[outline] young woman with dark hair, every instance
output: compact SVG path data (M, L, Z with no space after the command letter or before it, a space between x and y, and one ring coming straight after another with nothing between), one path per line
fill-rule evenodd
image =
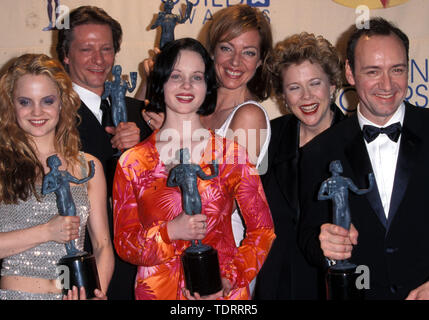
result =
M157 56L149 84L150 101L158 111L165 112L165 120L161 128L140 144L125 152L120 158L116 172L113 192L114 200L115 246L119 255L125 260L138 265L135 290L136 299L250 299L249 283L256 275L264 261L274 237L271 217L259 177L253 165L249 162L245 148L204 128L200 120L200 114L211 114L216 104L215 74L214 67L209 55L198 41L188 38L172 41L163 47L162 53ZM201 297L197 292L193 296L185 288L180 256L190 244L190 240L199 240L215 248L218 252L223 289L212 295ZM198 191L201 197L202 214L188 215L184 212L179 188L167 186L169 172L178 163L174 157L181 148L188 148L191 162L199 165L207 176L212 175L212 162L217 161L219 174L215 178L197 181ZM247 235L240 247L236 247L231 226L231 219L235 200L240 208L247 226Z

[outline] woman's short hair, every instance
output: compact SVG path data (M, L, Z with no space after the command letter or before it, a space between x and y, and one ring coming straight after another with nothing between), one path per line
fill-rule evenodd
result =
M57 86L60 99L60 112L59 121L56 127L54 144L55 150L69 162L75 163L79 161L78 157L80 146L80 140L77 128L77 111L80 106L80 97L73 91L72 82L60 62L42 54L25 54L16 59L2 76L0 80L0 173L2 180L0 191L0 201L15 202L18 198L24 200L32 191L35 195L35 181L43 172L43 167L37 157L31 137L18 125L13 98L17 82L23 75L45 75Z
M246 32L254 30L258 31L260 36L260 57L262 64L257 69L252 79L248 82L247 86L251 92L260 100L265 100L271 95L271 88L268 71L265 67L265 59L271 51L273 42L271 28L270 24L266 15L257 8L242 4L238 4L219 10L214 14L209 26L206 46L213 57L216 46L219 42L229 41Z
M71 11L69 18L69 28L63 28L58 31L58 40L56 48L56 52L59 60L67 69L67 67L64 63L64 59L68 56L70 45L73 40L74 28L81 25L93 24L109 26L112 32L114 52L119 52L122 39L122 29L120 23L114 19L101 8L93 6L81 6Z
M327 40L321 36L316 36L312 33L302 32L303 33L293 35L276 44L272 54L269 58L268 64L272 75L272 82L276 95L282 95L283 91L283 84L282 71L291 65L295 64L299 64L305 61L309 61L314 64L315 63L319 64L328 77L331 85L335 85L337 91L340 89L343 82L343 63L335 47Z
M148 79L147 93L146 97L150 102L146 109L157 113L166 111L164 92L164 84L168 81L173 69L179 55L180 51L185 50L196 52L202 57L205 67L204 77L207 89L206 98L198 110L197 113L201 115L208 115L214 112L216 106L217 96L217 92L216 77L213 62L208 52L199 41L191 38L184 38L168 42L163 48L162 52L155 57L155 61L153 69Z

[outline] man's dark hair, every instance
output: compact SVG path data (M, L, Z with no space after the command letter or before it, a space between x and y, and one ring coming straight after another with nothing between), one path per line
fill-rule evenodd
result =
M146 108L148 111L161 112L165 113L166 109L164 93L164 84L168 81L181 50L187 50L195 52L201 56L205 66L204 78L207 89L206 96L204 101L198 110L196 114L204 115L208 115L214 112L216 106L217 96L216 76L213 61L207 51L199 41L191 38L184 38L169 42L164 46L161 52L156 56L153 70L148 79L147 93L146 97L150 102Z
M349 64L353 73L354 73L354 66L355 50L358 40L363 36L367 36L369 37L378 35L379 36L383 36L396 35L404 46L406 52L407 64L409 60L409 40L406 34L404 33L392 23L380 17L376 17L369 20L369 29L363 28L360 29L355 26L349 39L347 45L347 49L346 53Z
M114 51L115 53L119 52L122 39L122 28L118 21L117 21L107 14L103 9L93 6L81 6L71 11L69 17L70 27L60 29L58 33L58 41L56 49L59 61L66 67L67 67L64 63L64 59L68 54L70 48L70 44L73 40L73 32L74 28L80 25L94 24L103 25L107 25L111 28L113 40Z

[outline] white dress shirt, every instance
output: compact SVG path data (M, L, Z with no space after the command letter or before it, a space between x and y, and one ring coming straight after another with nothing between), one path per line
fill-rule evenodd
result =
M379 134L376 139L369 143L365 139L365 144L368 152L375 177L379 193L386 217L388 217L389 210L395 175L397 161L401 139L401 135L397 142L392 141L386 134ZM403 102L388 122L382 127L386 127L394 123L399 122L403 125L405 110L405 105ZM377 127L381 127L381 126L374 124L363 116L360 111L360 106L358 106L357 113L359 124L362 130L364 125L371 125Z
M74 91L78 94L81 100L90 110L101 124L103 112L100 108L101 101L101 97L95 93L74 83L72 83Z

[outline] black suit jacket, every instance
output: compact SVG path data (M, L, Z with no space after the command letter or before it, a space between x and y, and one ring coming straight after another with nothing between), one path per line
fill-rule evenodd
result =
M269 300L278 299L286 300L293 299L318 299L324 297L324 289L316 268L307 263L297 245L297 222L299 218L299 205L298 190L299 182L298 178L299 146L299 120L291 114L271 120L271 138L268 151L268 169L266 174L261 177L274 222L276 238L264 264L258 275L255 293L255 299ZM333 125L346 117L334 103L331 107L334 113Z
M350 191L349 200L353 224L359 232L358 243L353 249L351 261L359 265L369 266L370 276L370 289L365 291L365 297L369 299L403 299L414 289L429 280L429 198L427 194L429 186L429 110L406 104L405 114L388 220L384 214L377 188L365 195L359 196ZM318 238L321 224L333 221L330 201L317 201L317 194L322 182L330 176L329 163L333 160L340 160L344 168L343 177L349 177L360 189L369 187L368 174L373 171L356 114L317 137L302 149L301 168L301 211L302 217L299 229L299 243L307 258L320 267L326 266Z
M107 205L108 219L111 238L113 242L113 213L110 200L112 192L114 174L118 158L116 155L117 149L112 148L111 141L111 137L105 130L94 115L86 105L82 102L78 112L80 116L81 120L78 126L83 151L87 153L91 154L99 159L103 166L107 184L107 191L108 201ZM121 260L115 251L115 267L114 271L107 295L109 299L116 300L134 300L134 281L137 270L136 266L130 264ZM143 119L140 112L144 105L144 102L126 96L127 113L129 122L135 122L140 129L141 140L150 135L152 131ZM86 232L85 250L91 252L92 248L88 232Z
M112 191L113 179L116 163L118 158L114 156L118 150L112 148L111 141L111 136L108 134L88 107L82 102L78 112L81 118L81 122L78 126L83 151L91 154L99 159L103 166L107 180L108 192L108 196L110 196ZM141 116L141 109L145 106L142 101L128 97L126 97L126 101L128 120L130 122L135 122L140 129L140 140L143 140L150 135L152 131Z

